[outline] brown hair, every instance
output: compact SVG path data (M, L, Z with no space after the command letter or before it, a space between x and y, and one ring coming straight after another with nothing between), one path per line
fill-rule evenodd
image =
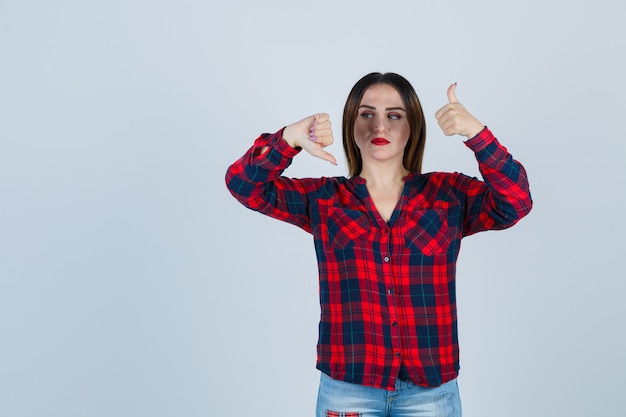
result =
M362 98L366 90L370 87L377 84L386 84L395 88L400 95L406 108L410 131L410 136L404 151L403 162L404 168L413 173L421 173L422 158L424 153L426 136L426 125L422 108L414 88L404 77L394 73L381 73L375 72L364 76L355 84L349 94L344 108L342 129L343 137L343 146L347 162L350 177L360 175L362 168L362 157L354 139L354 126Z

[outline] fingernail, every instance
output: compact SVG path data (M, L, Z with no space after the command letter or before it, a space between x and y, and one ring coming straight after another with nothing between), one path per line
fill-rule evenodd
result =
M311 140L315 142L319 141L318 140L318 138L315 134L311 134L310 137Z

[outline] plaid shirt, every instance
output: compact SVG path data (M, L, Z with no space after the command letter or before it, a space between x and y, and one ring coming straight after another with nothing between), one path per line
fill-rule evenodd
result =
M393 391L401 366L414 384L435 387L458 376L459 358L455 288L456 264L462 237L490 229L503 229L513 225L530 211L532 203L525 170L496 139L486 127L480 134L464 143L475 152L485 182L457 173L408 174L398 206L387 224L379 215L367 190L365 180L359 177L293 179L280 176L298 152L281 139L282 132L261 135L248 152L228 169L226 179L230 192L246 207L295 225L313 234L318 263L321 312L319 330L317 368L335 379ZM261 148L268 146L268 150L261 154Z

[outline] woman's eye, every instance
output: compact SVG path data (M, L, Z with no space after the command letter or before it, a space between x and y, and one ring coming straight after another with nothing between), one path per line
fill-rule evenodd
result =
M362 117L366 119L372 118L374 116L370 113L362 113L361 116Z
M394 114L389 114L388 117L389 119L394 120L398 120L402 117L400 115Z

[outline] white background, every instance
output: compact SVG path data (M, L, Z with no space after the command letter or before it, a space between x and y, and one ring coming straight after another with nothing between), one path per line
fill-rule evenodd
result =
M624 240L625 74L626 7L620 0L438 1L270 1L130 0L84 1L0 0L0 415L9 417L162 416L313 416L319 373L314 369L318 314L316 263L311 237L298 229L244 209L229 195L224 185L225 170L259 136L316 112L329 112L334 122L336 144L329 149L343 162L340 140L341 110L350 87L368 71L396 71L413 82L427 114L428 136L424 170L460 171L478 176L475 160L459 139L443 137L432 114L446 102L446 86L458 81L457 96L527 168L536 207L513 229L466 238L458 265L461 353L461 391L465 417L592 416L621 414L626 369ZM345 175L347 169L301 154L286 174L293 176Z

